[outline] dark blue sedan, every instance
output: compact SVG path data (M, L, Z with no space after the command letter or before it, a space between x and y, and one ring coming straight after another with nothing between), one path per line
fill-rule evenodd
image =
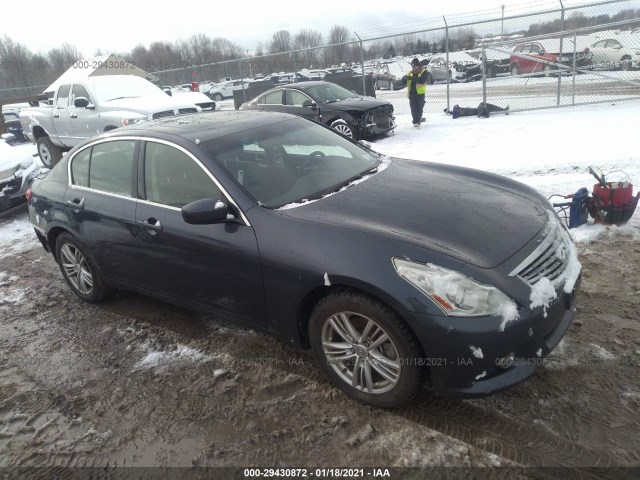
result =
M168 119L122 128L96 137L74 148L47 174L34 181L29 199L29 217L44 248L52 253L72 291L87 303L105 300L116 287L148 294L188 307L200 309L266 331L303 348L311 348L319 366L340 389L360 401L385 408L405 402L427 381L438 395L471 397L489 394L522 381L531 375L566 333L575 311L575 293L580 273L575 246L547 200L521 183L479 171L424 162L386 158L316 122L284 113L237 111Z

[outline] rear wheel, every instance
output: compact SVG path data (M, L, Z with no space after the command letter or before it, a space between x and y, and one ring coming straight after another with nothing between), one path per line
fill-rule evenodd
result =
M511 69L510 68L512 76L516 76L520 74L519 66L516 64L512 64Z
M548 64L545 64L543 67L543 71L545 76L549 77L553 75L552 70L554 70L554 67Z
M60 148L54 144L48 136L37 138L37 147L39 156L44 166L48 168L52 168L56 164L57 164L62 157L62 152Z
M65 280L77 296L88 303L96 303L100 302L106 298L112 293L112 289L107 285L99 274L93 262L83 247L75 237L67 233L61 233L57 239L56 244L56 256L61 271Z
M330 127L337 131L346 137L355 139L355 134L352 128L344 119L338 119L331 123Z
M215 93L212 97L213 100L216 101L222 101L223 99L223 97L221 93Z
M631 57L627 55L623 57L622 57L621 61L620 66L622 70L631 70L632 65L631 58Z
M309 336L314 357L320 367L340 389L358 401L379 407L392 407L406 402L416 393L421 377L421 368L417 365L420 351L412 334L395 312L373 298L357 293L341 292L329 295L320 301L312 313L309 325Z

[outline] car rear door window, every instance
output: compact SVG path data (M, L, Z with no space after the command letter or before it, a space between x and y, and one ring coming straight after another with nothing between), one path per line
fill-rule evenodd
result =
M93 146L91 156L89 174L89 187L98 190L119 195L131 197L132 173L134 155L136 140L120 140L101 143Z
M152 142L146 143L144 167L146 200L156 203L179 208L194 201L209 198L219 200L223 198L220 189L198 163L188 155L174 147L168 145Z
M271 92L264 95L264 102L262 102L266 104L277 105L282 105L283 101L282 100L282 94L283 94L282 90L276 90L278 91Z
M89 173L91 154L91 148L88 148L76 154L71 165L71 172L72 184L83 187L89 188Z

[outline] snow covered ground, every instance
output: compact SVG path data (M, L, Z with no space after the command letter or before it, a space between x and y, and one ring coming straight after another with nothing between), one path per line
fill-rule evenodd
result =
M396 113L398 126L393 135L374 142L373 149L390 156L423 160L475 168L504 175L534 187L547 197L554 194L571 194L583 186L590 190L596 181L588 172L589 166L604 173L608 181L629 180L636 185L634 195L640 185L640 153L637 142L637 120L640 116L640 102L623 102L603 105L584 106L531 112L519 112L508 115L494 114L490 118L462 117L455 120L443 113L425 113L426 123L419 129L413 129L409 113ZM26 215L20 214L0 222L0 259L38 245ZM578 242L588 242L600 234L612 235L617 231L638 234L640 215L638 211L626 226L610 229L592 223L571 231ZM402 92L390 92L396 112L406 110L408 101ZM224 109L233 108L232 101L225 101L219 106Z

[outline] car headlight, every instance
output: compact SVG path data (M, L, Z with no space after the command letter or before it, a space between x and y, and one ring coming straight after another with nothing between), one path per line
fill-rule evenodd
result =
M125 126L133 125L144 121L147 119L145 118L137 118L133 119L122 119L122 125Z
M443 311L447 316L461 316L465 317L482 316L493 316L504 315L505 310L514 310L515 302L502 292L493 286L480 283L458 272L440 267L432 264L423 264L400 258L392 258L393 265L400 276L431 298Z

